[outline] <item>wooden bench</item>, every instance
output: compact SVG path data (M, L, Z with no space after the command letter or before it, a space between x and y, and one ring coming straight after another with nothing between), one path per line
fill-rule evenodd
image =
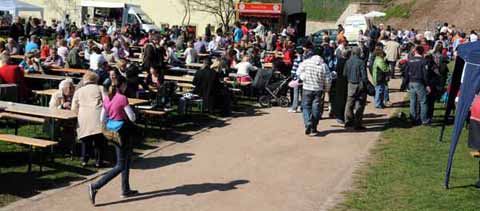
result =
M0 141L17 144L26 145L30 147L29 156L28 173L30 173L31 172L33 156L34 148L41 148L54 147L52 146L59 144L56 142L39 139L20 136L8 134L0 134ZM42 166L40 162L39 167L40 165L40 171L42 171Z
M45 119L42 118L25 115L12 113L6 112L1 112L0 114L0 118L5 119L11 119L15 120L15 135L19 134L18 133L18 120L27 122L31 122L40 124L44 124L45 123Z
M139 110L139 112L143 117L144 121L144 125L145 129L143 130L144 132L148 130L150 124L151 125L152 125L154 121L151 120L160 120L165 117L167 116L168 112L164 111L154 110ZM145 133L144 135L146 135Z
M177 76L165 75L165 80L174 81L183 82L192 83L193 81L193 77L191 76Z
M20 120L30 122L38 123L43 124L45 121L45 119L36 117L34 117L26 115L17 114L5 112L1 112L3 113L0 113L0 118L4 118Z
M177 85L179 89L179 91L183 92L185 89L185 91L188 90L192 90L196 87L193 84L189 83L177 83Z
M88 72L90 70L86 69L82 69L70 68L52 68L51 70L55 72L73 73L84 74Z

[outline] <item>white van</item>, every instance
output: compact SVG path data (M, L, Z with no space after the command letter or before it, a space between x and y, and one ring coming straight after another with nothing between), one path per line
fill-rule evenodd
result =
M119 26L123 26L126 24L139 24L141 27L141 29L147 32L151 30L155 30L159 31L160 29L152 20L141 8L139 5L128 4L124 3L114 2L103 2L87 0L83 0L81 3L82 18L82 22L89 18L93 19L96 25L103 25L103 20L110 19L115 21Z
M358 43L359 31L361 30L364 32L371 29L371 19L359 14L360 15L355 15L347 17L343 26L344 26L345 32L345 36L349 44L357 45Z

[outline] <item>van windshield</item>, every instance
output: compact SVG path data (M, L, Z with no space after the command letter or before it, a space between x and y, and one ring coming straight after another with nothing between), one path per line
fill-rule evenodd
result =
M137 13L137 14L139 18L143 25L144 24L154 24L152 20L147 14L143 13Z

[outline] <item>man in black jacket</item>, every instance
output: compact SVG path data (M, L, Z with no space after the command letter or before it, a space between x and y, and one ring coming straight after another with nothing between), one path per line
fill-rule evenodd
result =
M143 67L145 71L149 72L152 67L158 66L162 66L164 63L165 53L165 49L161 46L159 45L160 41L160 39L159 35L155 34L151 36L150 41L145 47L143 61Z
M360 57L361 51L357 46L352 49L352 55L350 59L348 59L345 65L343 75L348 82L347 95L347 99L345 111L345 127L348 128L353 126L355 130L364 130L365 128L362 124L363 115L366 103L368 78L366 70L365 63Z
M19 37L27 35L25 33L25 32L23 24L21 22L21 18L22 17L18 16L16 17L16 21L12 24L10 28L9 35L11 37L18 43L19 39Z
M430 124L431 120L427 119L427 93L431 92L428 85L427 74L427 61L423 58L424 48L421 46L416 46L414 57L410 59L406 65L405 69L406 73L406 80L410 83L408 83L410 98L410 115L411 119L414 124L418 124L421 119L421 124ZM417 114L417 104L420 104L420 120Z

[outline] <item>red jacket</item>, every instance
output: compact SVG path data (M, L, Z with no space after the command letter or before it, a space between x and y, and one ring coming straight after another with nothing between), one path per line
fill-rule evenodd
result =
M22 99L28 97L30 92L25 82L24 73L17 65L6 65L2 67L0 67L0 79L3 84L17 84L19 93L19 98Z

